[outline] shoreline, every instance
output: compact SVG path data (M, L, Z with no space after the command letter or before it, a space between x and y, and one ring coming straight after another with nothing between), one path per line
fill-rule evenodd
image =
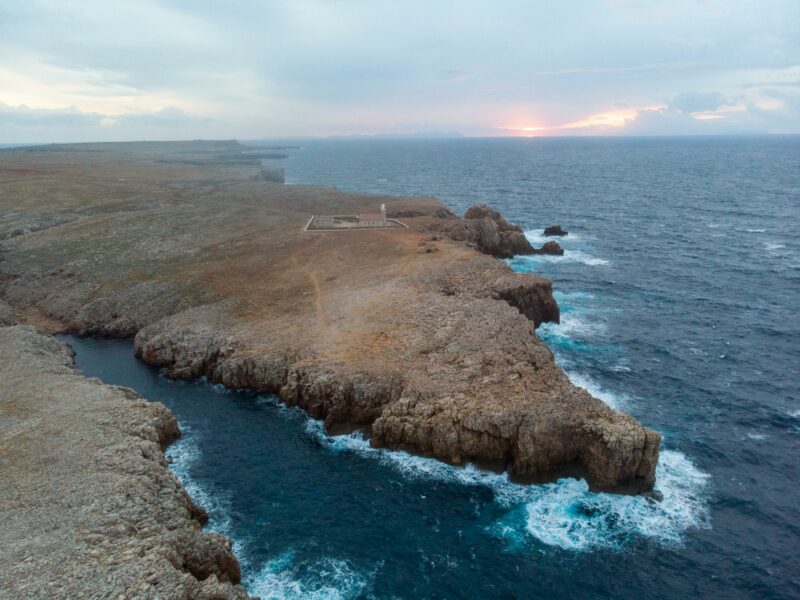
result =
M95 595L132 596L249 598L240 582L240 569L228 538L201 530L209 515L193 501L167 464L163 451L181 436L175 418L161 403L146 400L129 388L108 385L83 375L74 365L72 350L65 343L25 326L0 327L0 407L5 415L0 432L0 473L5 484L0 495L0 535L2 539L0 587L18 597L83 597Z

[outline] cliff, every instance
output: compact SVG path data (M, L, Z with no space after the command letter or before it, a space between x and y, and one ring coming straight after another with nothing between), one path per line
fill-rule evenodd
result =
M593 489L635 493L652 488L660 436L571 384L534 331L538 323L559 318L548 279L515 273L495 257L530 251L522 232L488 207L475 207L460 220L436 199L350 195L327 187L287 186L265 181L258 168L234 157L216 162L208 156L243 152L232 143L216 147L198 142L187 145L127 144L6 152L0 159L27 174L4 183L0 240L7 231L23 232L4 239L0 256L0 296L6 304L3 320L86 334L134 336L137 355L175 377L208 376L212 381L271 392L321 418L332 433L362 428L375 446L399 448L456 463L472 462L509 472L521 481L548 481L566 474L584 476ZM390 215L402 215L409 229L329 232L302 232L310 214L354 214L385 202Z
M12 598L194 598L243 599L249 597L239 584L239 566L227 538L200 530L207 517L202 509L194 505L166 464L162 449L180 435L174 416L161 404L146 401L127 388L104 385L74 370L71 353L66 345L27 326L0 327L0 574L2 596Z

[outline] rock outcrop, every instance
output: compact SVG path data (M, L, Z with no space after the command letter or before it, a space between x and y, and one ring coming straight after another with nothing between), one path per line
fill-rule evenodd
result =
M453 463L471 462L508 471L517 479L543 481L567 474L585 476L593 489L635 492L653 487L660 436L571 384L535 331L537 325L560 318L548 279L517 273L494 257L533 252L519 227L512 226L489 207L472 207L461 220L434 199L361 196L323 187L275 185L258 178L258 169L233 161L193 163L194 142L177 160L153 160L154 155L179 152L171 145L99 145L56 153L11 153L10 164L49 176L5 184L0 204L25 193L34 198L7 226L25 230L25 221L43 212L78 215L75 220L5 240L0 261L0 297L10 308L7 318L81 333L134 336L137 355L176 378L207 376L215 382L279 394L287 403L303 407L333 432L365 430L374 445L428 455ZM312 213L355 214L385 202L389 214L403 214L407 229L311 233L302 231ZM71 177L58 178L65 168Z
M544 232L544 236L564 236L568 235L568 231L562 229L561 225L553 225L545 228Z
M516 255L525 255L535 253L520 226L509 224L498 212L485 205L476 205L467 210L463 219L447 219L435 224L433 228L451 239L470 244L483 253L500 258L510 258Z
M549 241L544 243L542 247L538 249L534 249L532 253L540 255L553 255L560 256L564 254L564 250L557 242L553 241Z
M492 289L496 296L518 309L523 315L533 322L535 328L545 322L560 323L560 309L552 294L552 282L547 278L514 273L503 276L493 283Z
M180 435L175 418L161 403L147 402L129 388L105 385L85 377L73 368L71 351L66 345L27 326L0 327L0 520L0 588L8 598L195 598L244 599L248 597L241 585L239 565L226 538L200 529L206 513L194 504L166 464L162 449Z

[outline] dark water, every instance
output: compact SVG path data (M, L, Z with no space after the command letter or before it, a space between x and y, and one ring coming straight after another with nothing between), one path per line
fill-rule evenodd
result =
M800 349L800 138L375 141L308 142L283 164L290 182L332 183L349 190L410 195L436 195L459 211L476 202L487 202L533 232L557 221L569 230L564 258L520 258L511 262L517 270L542 272L554 278L564 323L539 329L572 379L611 404L627 410L666 436L657 478L663 501L589 493L579 480L527 487L510 484L503 477L449 467L428 460L374 450L357 437L329 438L300 412L280 407L273 399L219 389L202 382L174 383L135 361L126 342L73 340L80 368L107 381L132 386L148 398L165 402L178 417L186 436L168 451L192 494L212 512L212 527L234 537L251 592L274 598L675 598L691 596L723 598L800 598Z

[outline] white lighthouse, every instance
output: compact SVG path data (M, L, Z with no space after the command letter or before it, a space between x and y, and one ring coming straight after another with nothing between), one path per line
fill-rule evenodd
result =
M380 208L381 218L381 224L384 225L386 224L386 209L385 204L382 203Z

